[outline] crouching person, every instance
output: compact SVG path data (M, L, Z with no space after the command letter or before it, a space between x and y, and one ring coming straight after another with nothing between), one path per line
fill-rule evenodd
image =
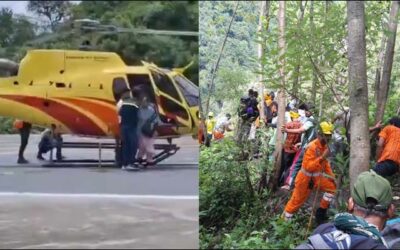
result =
M45 160L42 155L43 154L48 152L54 148L56 148L56 159L59 161L63 159L61 152L62 145L63 141L61 134L56 130L56 125L52 124L50 129L46 129L41 135L41 139L38 146L39 150L38 149L37 159L41 160Z
M393 217L395 210L392 200L392 190L389 182L372 170L360 174L351 190L351 196L348 201L348 213L340 213L335 216L333 222L320 225L313 233L306 242L298 246L296 249L388 249L389 247L380 233L384 228L388 218Z

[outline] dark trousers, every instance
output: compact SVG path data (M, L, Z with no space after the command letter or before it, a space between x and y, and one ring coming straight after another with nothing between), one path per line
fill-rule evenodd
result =
M136 127L125 126L121 126L121 133L122 153L122 164L123 166L132 165L134 164L137 150L138 146L138 138L137 131Z
M39 143L39 150L38 155L41 155L48 152L55 147L56 147L56 156L57 160L61 160L62 158L61 150L62 146L63 140L61 136L56 137L55 139L45 136L46 137L42 137L41 141Z
M211 134L207 134L207 136L205 142L205 146L210 147L211 142L212 138L213 135Z
M290 171L290 168L293 162L294 156L295 158L296 153L288 153L284 151L283 150L283 154L282 165L281 170L279 175L280 177L279 181L279 185L282 185L287 177Z
M396 162L390 160L386 160L381 162L376 163L375 167L373 169L376 173L384 177L386 177L391 176L395 174L399 171L399 167Z
M290 186L293 188L294 186L296 177L298 173L301 168L304 156L305 150L304 146L302 149L301 147L301 152L297 160L294 164L294 169L292 175L292 180L293 180Z
M20 129L19 130L21 140L21 144L20 144L18 157L22 159L23 158L24 150L25 150L28 143L29 138L30 134L30 126L25 126Z

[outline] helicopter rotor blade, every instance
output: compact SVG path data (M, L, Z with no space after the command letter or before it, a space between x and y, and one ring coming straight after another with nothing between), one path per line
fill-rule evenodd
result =
M70 35L74 33L73 31L69 31L61 34L59 33L47 34L30 41L29 41L26 43L29 47L30 46L47 42L58 39L62 37Z
M198 32L192 31L183 31L165 30L143 29L137 29L121 28L109 26L105 27L103 31L101 28L103 27L82 26L81 29L83 30L92 31L96 31L97 33L106 35L107 34L128 33L144 34L153 35L157 35L178 36L192 36L196 37L199 35Z

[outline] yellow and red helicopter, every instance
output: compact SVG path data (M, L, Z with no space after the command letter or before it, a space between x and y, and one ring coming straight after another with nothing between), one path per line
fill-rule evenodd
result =
M196 135L198 127L199 97L198 87L184 76L184 70L189 67L170 69L161 68L152 63L142 62L142 65L132 66L126 65L118 54L110 52L71 50L55 50L35 49L27 52L26 56L18 63L0 59L0 68L9 72L8 76L0 78L0 116L10 117L23 120L42 127L50 127L53 123L61 133L95 137L119 138L119 128L116 104L125 88L140 87L156 106L162 122L157 129L157 138L171 139L186 134Z

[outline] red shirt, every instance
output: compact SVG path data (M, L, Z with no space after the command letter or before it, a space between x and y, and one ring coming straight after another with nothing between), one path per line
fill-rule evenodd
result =
M295 147L293 146L297 143L300 142L301 138L301 134L299 133L287 133L287 135L284 146L284 151L287 153L294 153L297 151ZM287 123L285 127L288 129L299 129L302 125L300 121L293 121L288 123Z

